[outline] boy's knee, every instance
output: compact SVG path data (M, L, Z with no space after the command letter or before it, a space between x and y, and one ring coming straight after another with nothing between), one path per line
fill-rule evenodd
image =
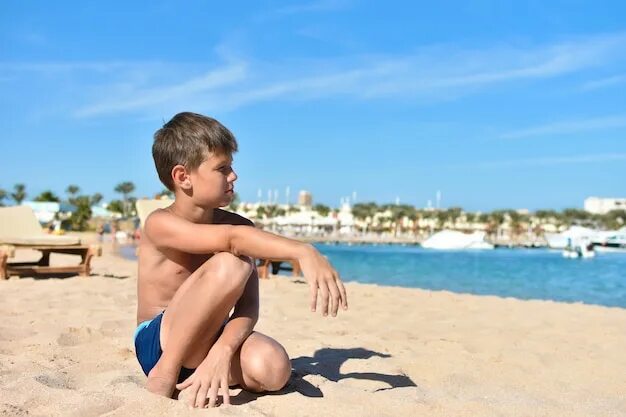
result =
M244 287L248 279L252 272L253 267L246 257L239 257L227 252L216 253L208 262L211 262L213 279L217 279L224 285L232 285L236 287Z
M283 347L278 344L267 346L256 354L252 362L252 377L259 382L263 391L277 391L283 388L289 381L291 374L291 363L287 354Z

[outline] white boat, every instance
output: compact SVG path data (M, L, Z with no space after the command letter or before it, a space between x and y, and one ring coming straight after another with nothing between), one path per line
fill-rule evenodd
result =
M574 241L570 240L565 248L562 253L562 257L574 259L581 258L586 259L595 257L595 253L593 245L589 239L580 239L582 240Z
M574 242L580 240L593 240L597 232L595 230L579 226L572 226L567 230L560 233L546 233L545 236L549 247L555 249L564 249L568 246L568 242Z
M626 252L626 227L623 227L616 231L606 231L598 232L594 238L592 238L592 243L596 251L601 252Z
M431 249L448 250L471 249L493 249L495 246L485 241L485 232L476 232L469 234L451 230L443 230L432 235L421 244L422 247Z

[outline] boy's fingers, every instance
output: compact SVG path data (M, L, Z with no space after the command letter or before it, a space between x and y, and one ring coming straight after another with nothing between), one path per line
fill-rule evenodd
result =
M180 391L184 390L192 384L192 376L190 376L184 381L183 382L176 385L176 389Z
M317 302L318 288L316 284L317 283L311 282L309 286L310 286L310 291L311 301L310 308L312 312L316 311Z
M335 277L338 288L341 295L342 307L346 310L348 309L347 296L347 294L344 285L339 276L335 271Z
M329 290L327 285L325 281L319 281L319 286L322 298L322 313L325 317L326 316L328 315L329 303Z
M230 405L230 399L228 381L226 380L222 380L223 396L223 404L226 405Z
M190 388L190 390L188 398L188 403L190 407L194 407L199 389L200 389L200 383L196 384L193 384Z
M206 398L208 389L209 388L203 385L204 386L200 386L195 399L195 406L199 408L203 408L206 403Z
M339 305L339 301L340 295L336 283L333 278L333 281L328 284L329 289L331 294L331 304L330 306L331 310L330 310L333 317L336 317Z
M209 404L208 404L210 408L215 407L216 402L218 394L219 383L217 382L213 382L210 387L208 392L209 396Z

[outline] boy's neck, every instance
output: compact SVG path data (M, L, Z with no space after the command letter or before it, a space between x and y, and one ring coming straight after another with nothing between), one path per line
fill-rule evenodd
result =
M172 213L193 223L204 224L209 224L213 222L214 212L214 208L207 208L199 207L189 203L192 202L183 201L176 199L172 205L167 209Z

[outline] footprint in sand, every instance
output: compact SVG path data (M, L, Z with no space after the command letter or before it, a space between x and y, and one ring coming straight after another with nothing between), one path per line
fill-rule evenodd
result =
M59 336L57 340L57 343L62 346L74 346L95 341L102 339L103 335L101 331L97 330L87 327L82 327L78 328L70 327L67 331Z
M42 374L35 377L34 378L36 381L50 388L59 389L67 389L71 390L76 389L72 383L67 375L63 374Z
M139 386L143 387L145 384L145 378L141 378L135 375L124 375L116 378L112 380L109 384L109 385L113 385L130 383Z
M108 320L104 321L100 327L100 331L106 336L119 336L125 334L131 334L134 329L133 325L132 320Z
M28 411L28 410L25 409L18 406L7 403L4 403L0 404L0 415L5 416L16 416L14 417L22 416L26 416L30 415Z

